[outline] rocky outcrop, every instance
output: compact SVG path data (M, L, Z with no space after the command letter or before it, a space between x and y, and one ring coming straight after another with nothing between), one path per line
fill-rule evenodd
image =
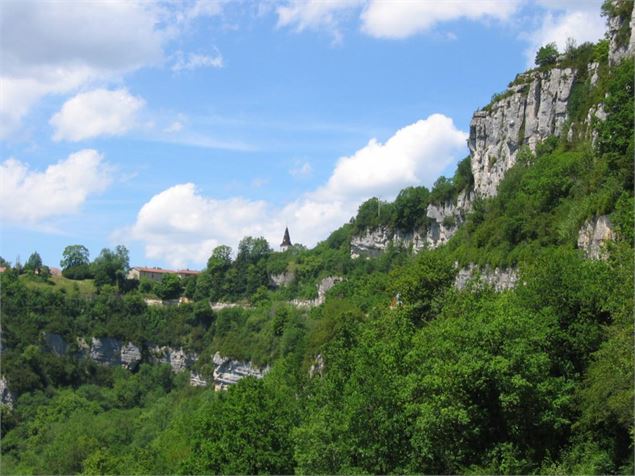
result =
M136 368L142 360L142 356L140 348L130 342L124 343L117 339L108 337L103 337L99 338L92 338L90 344L81 338L77 339L77 357L89 358L94 361L104 365L115 366L120 366L132 370ZM59 356L66 355L69 348L68 344L61 335L53 333L44 333L44 344L51 352Z
M615 65L627 57L635 55L635 17L631 14L630 18L615 16L608 16L609 60L609 65ZM621 3L632 6L632 0L618 0ZM615 5L618 1L612 1Z
M174 373L179 373L191 368L193 364L197 361L198 357L196 354L188 354L182 348L175 349L165 346L160 347L156 346L149 349L150 357L150 362L155 363L160 363L169 364Z
M278 287L288 286L294 282L295 278L295 273L292 271L286 271L284 272L270 275L270 279L273 286Z
M225 309L234 308L241 308L246 309L250 308L250 306L241 304L239 303L223 302L213 302L215 303L210 303L210 306L213 311L220 311Z
M323 354L318 354L315 358L313 363L309 369L309 375L310 377L314 377L318 375L322 376L324 371L325 365L324 359L322 355Z
M613 226L610 220L605 214L601 216L594 217L586 221L579 231L577 243L578 248L584 251L585 255L591 259L602 259L606 257L605 250L605 244L614 239L615 235L613 230Z
M464 221L467 214L471 211L475 193L471 191L461 191L456 199L440 204L431 204L427 207L426 214L429 221L426 231L418 230L410 232L405 232L399 229L393 230L387 227L380 227L374 230L369 230L365 233L351 237L351 258L355 259L361 257L374 257L380 255L390 246L408 249L415 253L425 248L433 248L446 244Z
M516 270L512 268L501 268L481 267L471 264L466 267L459 270L455 279L454 286L460 290L464 289L469 283L473 283L477 286L488 286L499 292L514 288L518 280L518 274Z
M450 201L440 205L434 204L430 204L427 208L427 216L431 221L425 236L425 243L428 248L435 248L448 242L465 220L467 214L471 211L474 199L474 191L463 191L458 194L456 201Z
M531 150L535 150L536 145L551 135L557 135L561 133L567 119L567 104L576 73L572 68L554 68L546 71L535 71L519 76L513 85L511 86L486 108L475 113L470 124L470 132L468 146L471 152L471 166L474 179L474 188L477 196L487 197L495 195L499 184L507 171L515 164L518 151L523 145L527 145Z
M13 408L13 403L14 405L15 398L14 394L10 391L6 380L4 377L0 377L0 404L5 405L10 408Z
M343 280L343 277L333 276L328 276L330 277L323 278L318 285L317 289L318 297L314 299L308 300L295 299L289 302L292 305L301 308L309 308L319 306L323 304L326 298L326 294L334 285Z
M230 385L237 383L241 379L250 376L257 378L262 378L270 369L267 365L264 369L260 369L251 362L240 361L221 356L218 351L213 357L214 370L213 374L215 390L221 390L225 389Z

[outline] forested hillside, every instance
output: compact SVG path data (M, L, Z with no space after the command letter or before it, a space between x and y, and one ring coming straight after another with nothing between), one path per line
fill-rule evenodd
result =
M263 238L245 237L234 256L227 246L212 249L206 268L195 278L164 277L159 283L131 280L126 249L105 250L93 263L75 247L79 261L63 261L64 277L52 279L37 259L24 268L10 267L0 275L2 316L2 474L348 474L352 473L499 474L634 474L634 423L633 286L634 260L634 61L629 48L632 1L607 2L603 9L614 28L606 40L557 52L550 45L539 52L536 69L522 74L474 115L469 157L459 163L453 178L440 178L431 190L422 186L404 189L393 202L365 201L354 218L311 250L298 245L278 254ZM531 100L530 89L551 83L557 72L567 91L548 131L523 119L507 126L506 151L488 143L497 116ZM250 364L265 376L243 378L223 391L214 391L216 355ZM86 344L107 339L136 348L134 360L100 361ZM152 353L167 348L187 356L180 370ZM183 298L181 305L151 305L152 300ZM194 374L202 386L190 385Z

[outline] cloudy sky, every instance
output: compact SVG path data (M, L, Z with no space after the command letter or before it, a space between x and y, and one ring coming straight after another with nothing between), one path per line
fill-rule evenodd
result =
M288 224L293 241L312 246L353 216L361 202L373 196L391 200L403 186L432 184L440 174L452 175L456 162L467 155L466 140L471 114L531 63L538 46L554 40L563 47L570 36L579 42L597 40L604 35L604 19L600 17L600 0L365 0L125 1L3 0L0 4L0 180L1 256L13 263L37 250L48 265L57 266L66 244L85 244L94 258L102 248L122 244L130 248L132 264L200 268L218 243L235 247L243 235L265 236L276 249Z

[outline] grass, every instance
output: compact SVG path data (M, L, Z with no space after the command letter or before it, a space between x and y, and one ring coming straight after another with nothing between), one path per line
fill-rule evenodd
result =
M90 279L84 280L71 280L61 276L52 276L46 281L42 281L24 274L20 276L20 278L26 286L35 289L39 288L44 289L62 290L65 292L70 294L75 293L86 296L95 294L96 288L95 290L94 280Z

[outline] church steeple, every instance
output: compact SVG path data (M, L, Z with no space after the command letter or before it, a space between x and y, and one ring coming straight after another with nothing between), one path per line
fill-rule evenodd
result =
M282 243L281 243L280 247L282 251L286 251L292 245L289 234L288 227L286 227L285 230Z

